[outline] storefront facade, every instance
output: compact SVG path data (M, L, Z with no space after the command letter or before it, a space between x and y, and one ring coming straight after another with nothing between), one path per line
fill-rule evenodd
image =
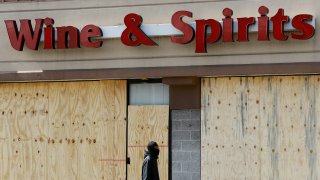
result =
M147 142L152 139L159 142L162 155L159 160L161 179L186 180L207 179L318 179L320 158L317 153L320 145L319 112L320 60L319 27L317 22L320 10L320 4L315 0L306 2L285 0L280 2L274 0L266 2L239 0L228 1L180 0L168 0L164 1L146 0L134 2L120 1L107 2L96 0L89 1L69 0L68 1L4 2L0 5L1 20L0 33L0 70L1 108L2 116L0 122L0 179L22 179L26 177L33 179L139 179L144 148ZM214 30L206 34L206 27L210 27ZM24 42L18 35L24 32ZM30 27L26 19L31 21Z

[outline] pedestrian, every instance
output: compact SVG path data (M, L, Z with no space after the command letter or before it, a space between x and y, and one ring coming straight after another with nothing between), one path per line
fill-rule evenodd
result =
M150 141L147 146L147 148L145 151L144 159L142 169L142 180L160 180L159 176L157 160L160 152L159 147L157 143L153 141Z

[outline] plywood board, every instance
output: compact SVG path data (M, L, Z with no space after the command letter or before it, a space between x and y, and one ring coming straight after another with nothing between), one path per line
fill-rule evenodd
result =
M126 123L126 81L116 80L118 81L108 81L66 82L36 83L16 83L0 84L0 164L0 179L108 179L112 180L125 179Z
M217 179L319 179L319 165L320 159L317 155L316 151L320 148L319 137L319 124L318 120L319 114L320 76L275 76L273 77L241 77L207 78L202 79L201 144L201 169L202 179L206 180Z
M47 130L46 112L48 107L48 98L47 100L48 88L42 83L37 83L31 86L30 84L14 84L9 83L0 85L1 113L0 117L1 121L0 128L1 139L0 158L0 179L24 179L27 177L31 179L38 179L36 178L46 179L45 156L46 158L46 145L39 145L38 141L40 137L46 136Z
M128 180L132 180L141 179L141 173L142 165L144 158L144 151L148 142L152 140L157 142L160 147L160 153L159 157L158 164L160 179L168 180L168 137L169 107L166 105L150 105L138 106L130 105L128 108L128 156L130 157L131 161L130 165L128 165Z

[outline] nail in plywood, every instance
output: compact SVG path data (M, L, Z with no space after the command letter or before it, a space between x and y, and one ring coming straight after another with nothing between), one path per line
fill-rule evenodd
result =
M160 153L158 163L160 179L168 179L168 138L169 106L165 105L152 105L138 106L130 105L128 108L128 152L131 162L128 166L128 180L135 180L141 178L141 173L142 165L144 158L144 151L149 141L153 140L159 144L160 148Z

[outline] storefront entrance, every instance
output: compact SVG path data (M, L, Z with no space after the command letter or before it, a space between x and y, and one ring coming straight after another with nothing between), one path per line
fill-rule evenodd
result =
M146 144L151 140L158 142L160 150L159 161L158 159L159 172L160 178L164 180L168 180L168 141L169 127L168 123L169 111L169 107L166 105L151 105L137 106L131 105L133 106L129 106L128 113L128 155L131 161L128 167L128 173L127 180L136 180L141 179L141 169L144 158L144 149L146 149Z

